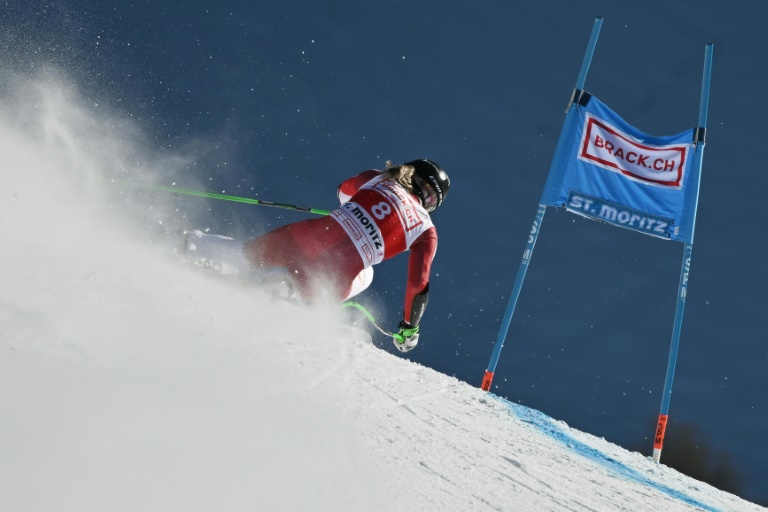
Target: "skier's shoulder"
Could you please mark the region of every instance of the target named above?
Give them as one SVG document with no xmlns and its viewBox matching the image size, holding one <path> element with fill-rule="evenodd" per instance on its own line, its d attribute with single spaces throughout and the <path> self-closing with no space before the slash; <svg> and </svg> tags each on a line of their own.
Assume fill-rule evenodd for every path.
<svg viewBox="0 0 768 512">
<path fill-rule="evenodd" d="M 381 175 L 381 171 L 372 169 L 361 172 L 357 175 L 347 179 L 338 186 L 338 195 L 341 202 L 345 202 L 366 184 Z"/>
<path fill-rule="evenodd" d="M 353 178 L 358 179 L 366 182 L 371 180 L 381 175 L 382 171 L 374 169 L 371 169 L 364 171 Z"/>
<path fill-rule="evenodd" d="M 380 170 L 371 169 L 362 172 L 344 181 L 340 186 L 355 186 L 359 188 L 375 178 L 379 177 L 382 173 Z"/>
</svg>

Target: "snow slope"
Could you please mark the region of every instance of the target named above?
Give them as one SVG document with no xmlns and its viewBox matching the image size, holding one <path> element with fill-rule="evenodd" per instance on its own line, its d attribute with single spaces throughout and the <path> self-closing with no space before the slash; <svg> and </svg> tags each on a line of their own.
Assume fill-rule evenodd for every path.
<svg viewBox="0 0 768 512">
<path fill-rule="evenodd" d="M 547 417 L 381 349 L 340 327 L 341 313 L 334 308 L 312 310 L 269 301 L 255 292 L 219 282 L 175 264 L 164 249 L 126 220 L 131 207 L 108 204 L 105 184 L 94 177 L 104 166 L 139 151 L 114 120 L 94 114 L 64 87 L 51 82 L 17 88 L 0 108 L 0 340 L 0 511 L 161 511 L 260 510 L 289 511 L 554 510 L 639 511 L 678 510 L 743 511 L 764 509 Z M 417 351 L 439 341 L 425 339 Z"/>
</svg>

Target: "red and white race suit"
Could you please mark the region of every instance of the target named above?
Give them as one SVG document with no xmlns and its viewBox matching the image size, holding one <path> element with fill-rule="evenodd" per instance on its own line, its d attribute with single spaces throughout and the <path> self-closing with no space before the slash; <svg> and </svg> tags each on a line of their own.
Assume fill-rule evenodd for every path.
<svg viewBox="0 0 768 512">
<path fill-rule="evenodd" d="M 426 290 L 437 245 L 437 232 L 428 213 L 422 206 L 418 198 L 390 179 L 384 177 L 380 171 L 369 170 L 347 180 L 339 186 L 338 195 L 342 205 L 326 217 L 308 220 L 281 227 L 259 238 L 246 242 L 245 255 L 252 265 L 277 266 L 289 269 L 303 297 L 312 298 L 315 285 L 323 284 L 329 287 L 340 302 L 349 296 L 354 284 L 364 270 L 402 252 L 410 250 L 404 309 L 406 322 L 410 323 L 411 307 L 415 296 Z"/>
</svg>

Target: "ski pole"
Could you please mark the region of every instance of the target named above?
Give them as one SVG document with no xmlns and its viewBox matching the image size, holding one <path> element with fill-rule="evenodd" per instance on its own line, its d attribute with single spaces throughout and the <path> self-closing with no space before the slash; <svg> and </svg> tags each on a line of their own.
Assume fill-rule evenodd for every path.
<svg viewBox="0 0 768 512">
<path fill-rule="evenodd" d="M 342 307 L 350 307 L 358 309 L 371 323 L 376 329 L 383 334 L 390 337 L 394 338 L 399 341 L 404 341 L 404 338 L 400 334 L 392 332 L 383 328 L 378 322 L 372 314 L 362 305 L 356 302 L 352 301 L 348 301 L 341 304 Z"/>
<path fill-rule="evenodd" d="M 248 204 L 267 206 L 305 212 L 321 215 L 329 215 L 330 211 L 326 210 L 297 206 L 288 204 L 264 201 L 251 198 L 242 197 L 224 194 L 213 193 L 170 186 L 129 182 L 130 185 L 153 190 L 198 197 L 223 200 Z"/>
</svg>

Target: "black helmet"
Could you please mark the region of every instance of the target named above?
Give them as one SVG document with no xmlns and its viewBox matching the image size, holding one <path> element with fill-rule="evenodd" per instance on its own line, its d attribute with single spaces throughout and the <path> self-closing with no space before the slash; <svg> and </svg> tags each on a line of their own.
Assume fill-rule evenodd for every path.
<svg viewBox="0 0 768 512">
<path fill-rule="evenodd" d="M 414 192 L 420 197 L 422 204 L 428 212 L 433 212 L 441 205 L 447 196 L 450 185 L 450 180 L 446 172 L 434 161 L 427 159 L 420 159 L 404 163 L 404 165 L 414 166 L 415 171 L 412 181 Z"/>
</svg>

